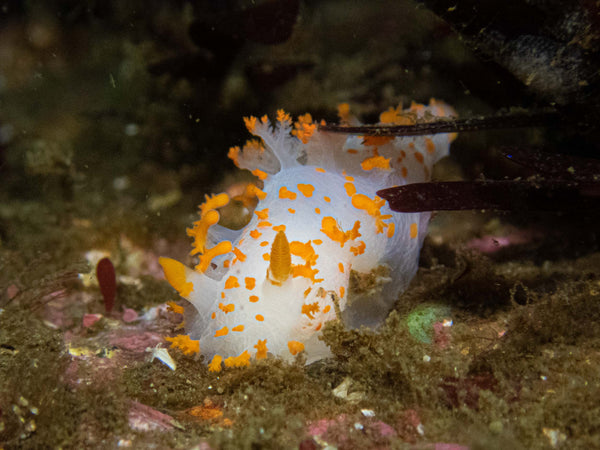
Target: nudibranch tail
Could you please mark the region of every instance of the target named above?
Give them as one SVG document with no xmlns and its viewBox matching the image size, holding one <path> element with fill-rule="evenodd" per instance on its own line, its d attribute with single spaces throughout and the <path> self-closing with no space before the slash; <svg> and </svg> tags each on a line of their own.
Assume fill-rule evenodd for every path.
<svg viewBox="0 0 600 450">
<path fill-rule="evenodd" d="M 409 137 L 347 136 L 319 131 L 311 116 L 306 114 L 293 121 L 289 114 L 279 109 L 274 124 L 265 116 L 244 118 L 245 125 L 254 137 L 242 147 L 231 147 L 229 156 L 237 166 L 251 171 L 265 185 L 262 189 L 251 183 L 239 199 L 248 208 L 255 206 L 251 220 L 243 229 L 234 231 L 218 225 L 220 217 L 218 210 L 230 202 L 227 194 L 209 195 L 200 207 L 200 218 L 187 232 L 194 240 L 192 253 L 198 260 L 194 271 L 169 258 L 160 258 L 167 280 L 190 304 L 185 310 L 186 337 L 170 338 L 171 343 L 189 354 L 201 352 L 211 371 L 220 371 L 223 367 L 243 367 L 270 354 L 289 359 L 304 351 L 307 363 L 328 356 L 330 351 L 318 337 L 325 322 L 335 319 L 337 310 L 349 326 L 369 325 L 378 326 L 417 271 L 419 252 L 426 232 L 429 215 L 425 213 L 394 214 L 376 192 L 385 187 L 429 180 L 433 164 L 448 153 L 449 145 L 455 136 L 449 134 Z M 391 108 L 380 115 L 380 123 L 409 124 L 454 114 L 452 108 L 433 99 L 428 106 L 413 104 L 407 109 Z M 341 122 L 358 124 L 347 105 L 339 105 Z M 349 284 L 351 273 L 364 283 Z"/>
</svg>

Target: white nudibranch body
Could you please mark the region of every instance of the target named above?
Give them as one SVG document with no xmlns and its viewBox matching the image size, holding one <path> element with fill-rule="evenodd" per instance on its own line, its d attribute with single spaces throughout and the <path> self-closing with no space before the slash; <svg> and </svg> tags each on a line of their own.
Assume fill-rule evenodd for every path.
<svg viewBox="0 0 600 450">
<path fill-rule="evenodd" d="M 195 271 L 167 257 L 160 260 L 168 280 L 193 307 L 185 309 L 186 334 L 167 339 L 187 353 L 202 352 L 212 371 L 248 365 L 252 358 L 264 358 L 268 353 L 287 359 L 305 350 L 308 363 L 329 356 L 329 348 L 318 338 L 323 325 L 336 317 L 336 302 L 346 324 L 375 326 L 381 323 L 417 270 L 419 254 L 429 219 L 429 213 L 393 213 L 376 192 L 382 188 L 429 180 L 433 164 L 448 153 L 449 145 L 455 136 L 450 134 L 410 137 L 357 137 L 318 131 L 310 115 L 301 116 L 294 124 L 284 111 L 280 111 L 273 127 L 267 118 L 244 118 L 250 132 L 261 139 L 249 141 L 242 149 L 233 147 L 228 155 L 239 167 L 250 170 L 264 182 L 263 190 L 251 184 L 245 195 L 258 196 L 258 204 L 250 221 L 244 228 L 236 231 L 217 225 L 219 217 L 217 210 L 230 200 L 226 193 L 210 197 L 200 206 L 201 217 L 187 233 L 195 239 L 193 254 L 200 254 Z M 454 113 L 446 104 L 432 100 L 429 106 L 413 104 L 408 110 L 391 109 L 381 115 L 380 122 L 390 124 L 410 124 L 422 119 L 445 117 Z M 357 123 L 343 104 L 339 113 L 345 123 Z"/>
</svg>

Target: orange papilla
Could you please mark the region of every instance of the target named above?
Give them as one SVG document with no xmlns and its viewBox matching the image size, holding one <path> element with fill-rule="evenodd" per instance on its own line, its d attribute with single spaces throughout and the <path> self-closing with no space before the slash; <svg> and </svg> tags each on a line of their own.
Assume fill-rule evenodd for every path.
<svg viewBox="0 0 600 450">
<path fill-rule="evenodd" d="M 266 339 L 262 340 L 259 339 L 257 343 L 254 347 L 257 351 L 256 352 L 255 357 L 257 360 L 266 358 L 267 356 L 268 349 L 266 345 L 267 340 Z"/>
<path fill-rule="evenodd" d="M 199 263 L 195 269 L 203 273 L 207 270 L 210 264 L 215 257 L 226 254 L 232 251 L 232 245 L 230 241 L 222 241 L 213 247 L 205 250 L 204 254 L 199 257 Z"/>
<path fill-rule="evenodd" d="M 192 228 L 186 229 L 187 235 L 194 238 L 193 248 L 190 254 L 194 255 L 198 253 L 204 253 L 209 228 L 217 223 L 218 223 L 220 217 L 217 211 L 212 209 L 202 213 L 202 218 L 194 223 Z"/>
<path fill-rule="evenodd" d="M 303 351 L 304 349 L 304 344 L 300 342 L 296 341 L 288 341 L 288 348 L 290 353 L 295 356 L 297 354 Z"/>
<path fill-rule="evenodd" d="M 226 368 L 233 368 L 246 367 L 250 365 L 250 359 L 251 355 L 247 350 L 235 357 L 230 357 L 226 358 L 223 362 Z"/>
<path fill-rule="evenodd" d="M 291 116 L 282 109 L 278 109 L 276 113 L 276 117 L 278 122 L 291 122 Z"/>
<path fill-rule="evenodd" d="M 172 343 L 171 344 L 170 348 L 177 348 L 181 350 L 185 355 L 192 355 L 200 352 L 200 344 L 198 340 L 193 340 L 187 335 L 178 335 L 174 337 L 165 337 L 165 340 Z"/>
<path fill-rule="evenodd" d="M 189 296 L 194 287 L 192 282 L 188 282 L 186 278 L 186 269 L 184 265 L 173 259 L 161 257 L 159 259 L 159 263 L 162 267 L 166 278 L 169 283 L 183 297 Z"/>
<path fill-rule="evenodd" d="M 211 372 L 220 372 L 221 370 L 221 363 L 223 359 L 221 355 L 215 355 L 212 360 L 210 364 L 208 366 L 208 370 Z"/>
<path fill-rule="evenodd" d="M 313 121 L 311 116 L 308 112 L 307 114 L 298 117 L 298 121 L 294 123 L 294 130 L 292 130 L 292 135 L 296 136 L 299 139 L 306 145 L 316 130 L 317 125 Z"/>
<path fill-rule="evenodd" d="M 218 194 L 214 194 L 210 196 L 205 194 L 205 202 L 200 205 L 199 208 L 201 212 L 201 217 L 204 217 L 206 213 L 211 210 L 220 208 L 227 205 L 230 199 L 228 193 L 222 193 Z"/>
</svg>

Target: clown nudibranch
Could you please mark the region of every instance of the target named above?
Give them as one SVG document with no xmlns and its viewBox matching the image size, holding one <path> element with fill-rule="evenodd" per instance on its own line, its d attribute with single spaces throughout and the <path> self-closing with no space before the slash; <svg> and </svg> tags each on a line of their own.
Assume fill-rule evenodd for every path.
<svg viewBox="0 0 600 450">
<path fill-rule="evenodd" d="M 200 218 L 187 233 L 195 239 L 192 254 L 199 254 L 199 262 L 193 270 L 169 258 L 160 258 L 167 280 L 190 304 L 185 309 L 186 334 L 167 339 L 186 353 L 202 352 L 212 371 L 249 365 L 251 359 L 265 358 L 268 353 L 287 359 L 301 351 L 306 351 L 306 361 L 310 362 L 329 356 L 329 349 L 319 338 L 321 327 L 339 314 L 349 326 L 380 324 L 417 270 L 419 254 L 429 219 L 429 213 L 393 213 L 375 191 L 386 187 L 429 180 L 433 164 L 448 153 L 453 134 L 410 137 L 359 137 L 318 131 L 309 113 L 292 122 L 289 115 L 280 110 L 273 126 L 266 116 L 244 118 L 247 129 L 259 139 L 249 140 L 243 148 L 232 147 L 228 154 L 238 167 L 249 170 L 265 184 L 262 189 L 251 183 L 244 195 L 259 198 L 252 219 L 239 231 L 220 226 L 218 209 L 230 202 L 227 194 L 209 195 L 200 207 Z M 408 109 L 392 108 L 380 115 L 381 124 L 408 124 L 454 115 L 453 109 L 443 103 L 431 99 L 429 106 L 414 104 Z M 343 123 L 358 124 L 346 105 L 340 105 L 339 112 Z M 183 309 L 173 304 L 175 311 L 183 313 Z"/>
</svg>

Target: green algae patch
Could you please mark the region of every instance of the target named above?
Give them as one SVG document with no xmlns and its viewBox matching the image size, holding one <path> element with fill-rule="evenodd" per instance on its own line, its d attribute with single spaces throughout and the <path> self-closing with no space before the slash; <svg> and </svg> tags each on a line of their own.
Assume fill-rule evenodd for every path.
<svg viewBox="0 0 600 450">
<path fill-rule="evenodd" d="M 438 322 L 450 316 L 450 309 L 446 306 L 436 305 L 426 306 L 428 305 L 423 305 L 412 311 L 406 318 L 406 325 L 411 336 L 420 342 L 427 344 L 431 344 L 433 341 L 433 327 L 434 323 Z"/>
</svg>

